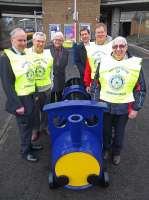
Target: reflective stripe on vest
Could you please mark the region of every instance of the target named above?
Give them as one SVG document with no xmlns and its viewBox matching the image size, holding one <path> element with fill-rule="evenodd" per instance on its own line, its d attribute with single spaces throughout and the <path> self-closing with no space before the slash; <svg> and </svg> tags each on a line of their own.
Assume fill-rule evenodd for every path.
<svg viewBox="0 0 149 200">
<path fill-rule="evenodd" d="M 104 56 L 101 60 L 100 69 L 99 74 L 100 72 L 100 76 L 99 80 L 101 85 L 100 98 L 105 101 L 113 103 L 126 103 L 134 101 L 133 92 L 133 90 L 138 79 L 141 67 L 141 63 L 142 59 L 141 58 L 133 57 L 125 60 L 119 61 L 115 60 L 113 57 L 109 56 Z"/>
<path fill-rule="evenodd" d="M 51 76 L 51 72 L 53 65 L 53 58 L 51 54 L 50 50 L 46 49 L 43 51 L 43 53 L 38 54 L 34 52 L 33 53 L 31 49 L 28 49 L 27 53 L 29 53 L 31 58 L 30 58 L 35 68 L 35 78 L 36 88 L 38 92 L 41 92 L 46 91 L 50 88 L 51 88 L 52 83 Z"/>
<path fill-rule="evenodd" d="M 96 45 L 95 43 L 91 43 L 91 45 L 86 47 L 88 59 L 89 59 L 89 63 L 91 68 L 91 79 L 94 79 L 95 74 L 98 63 L 100 62 L 101 56 L 106 55 L 110 55 L 112 51 L 112 41 L 109 42 L 109 43 L 102 45 Z"/>
<path fill-rule="evenodd" d="M 4 51 L 8 57 L 10 61 L 12 68 L 13 71 L 15 76 L 15 90 L 18 96 L 23 96 L 28 95 L 34 92 L 35 92 L 35 81 L 34 76 L 35 74 L 34 69 L 32 65 L 28 60 L 26 55 L 19 55 L 15 53 L 12 50 L 6 49 Z"/>
</svg>

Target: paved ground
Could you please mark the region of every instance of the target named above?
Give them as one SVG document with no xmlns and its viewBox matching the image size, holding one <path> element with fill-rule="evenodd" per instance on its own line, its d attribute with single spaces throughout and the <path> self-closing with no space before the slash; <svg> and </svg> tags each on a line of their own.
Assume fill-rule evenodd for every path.
<svg viewBox="0 0 149 200">
<path fill-rule="evenodd" d="M 147 96 L 144 107 L 140 113 L 137 119 L 129 121 L 126 132 L 125 145 L 120 166 L 116 167 L 109 163 L 110 187 L 106 189 L 99 187 L 93 187 L 87 190 L 77 191 L 73 191 L 62 188 L 55 190 L 49 190 L 47 177 L 50 167 L 50 143 L 48 135 L 42 135 L 39 142 L 44 144 L 44 150 L 39 154 L 40 158 L 40 162 L 33 164 L 27 162 L 21 159 L 19 152 L 19 137 L 14 118 L 11 119 L 9 125 L 5 131 L 5 135 L 8 135 L 4 143 L 0 144 L 0 200 L 74 200 L 145 200 L 149 200 L 149 141 L 149 133 L 148 135 L 149 125 L 148 121 L 149 117 L 149 93 Z M 149 89 L 149 66 L 148 68 L 149 59 L 145 54 L 145 59 L 143 65 L 146 81 L 148 91 Z M 135 53 L 140 54 L 140 50 L 136 51 L 130 49 Z M 1 115 L 0 121 L 1 120 L 5 121 Z M 141 55 L 144 55 L 143 51 Z"/>
<path fill-rule="evenodd" d="M 1 80 L 0 83 L 0 114 L 1 112 L 0 121 L 0 128 L 4 125 L 5 121 L 6 120 L 8 115 L 7 112 L 4 111 L 4 109 L 5 99 L 6 99 L 2 88 L 1 85 Z"/>
<path fill-rule="evenodd" d="M 0 146 L 2 142 L 3 144 L 6 138 L 5 131 L 6 130 L 8 125 L 11 118 L 11 117 L 8 113 L 4 111 L 4 106 L 6 98 L 5 97 L 3 90 L 1 86 L 1 80 L 0 83 Z"/>
</svg>

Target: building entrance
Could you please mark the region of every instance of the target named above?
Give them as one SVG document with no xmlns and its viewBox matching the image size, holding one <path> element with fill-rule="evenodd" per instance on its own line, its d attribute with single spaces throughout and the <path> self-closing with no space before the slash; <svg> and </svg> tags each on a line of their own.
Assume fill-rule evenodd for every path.
<svg viewBox="0 0 149 200">
<path fill-rule="evenodd" d="M 120 25 L 120 35 L 124 37 L 126 37 L 130 35 L 131 31 L 131 22 L 121 22 Z"/>
</svg>

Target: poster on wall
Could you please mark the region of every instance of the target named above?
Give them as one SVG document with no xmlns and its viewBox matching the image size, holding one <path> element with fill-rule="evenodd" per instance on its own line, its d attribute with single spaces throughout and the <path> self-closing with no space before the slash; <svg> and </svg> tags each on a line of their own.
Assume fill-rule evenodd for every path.
<svg viewBox="0 0 149 200">
<path fill-rule="evenodd" d="M 74 24 L 64 24 L 64 34 L 65 40 L 77 41 L 76 40 L 76 23 L 72 23 Z"/>
<path fill-rule="evenodd" d="M 49 24 L 49 36 L 50 40 L 53 40 L 54 36 L 56 32 L 61 31 L 61 24 Z"/>
<path fill-rule="evenodd" d="M 83 28 L 87 28 L 90 32 L 91 30 L 91 24 L 89 23 L 80 23 L 79 26 L 79 31 Z"/>
</svg>

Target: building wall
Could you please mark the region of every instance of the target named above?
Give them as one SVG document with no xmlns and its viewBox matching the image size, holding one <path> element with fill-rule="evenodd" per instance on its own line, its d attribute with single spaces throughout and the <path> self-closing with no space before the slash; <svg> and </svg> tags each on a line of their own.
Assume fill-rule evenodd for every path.
<svg viewBox="0 0 149 200">
<path fill-rule="evenodd" d="M 149 35 L 149 19 L 147 19 L 141 22 L 141 25 L 140 23 L 140 22 L 139 22 L 134 19 L 132 21 L 131 31 L 131 35 L 134 35 L 140 33 L 138 34 L 145 35 Z"/>
<path fill-rule="evenodd" d="M 42 2 L 42 6 L 44 15 L 43 20 L 44 29 L 45 33 L 49 36 L 49 24 L 61 24 L 62 32 L 64 31 L 64 24 L 69 24 L 74 22 L 73 19 L 74 1 L 72 0 L 43 0 Z M 87 0 L 77 0 L 77 7 L 78 15 L 78 19 L 76 23 L 77 29 L 77 41 L 79 38 L 79 33 L 78 35 L 79 29 L 79 23 L 90 23 L 92 24 L 91 28 L 93 32 L 94 28 L 94 27 L 98 20 L 100 15 L 100 0 L 91 0 L 93 1 Z"/>
</svg>

